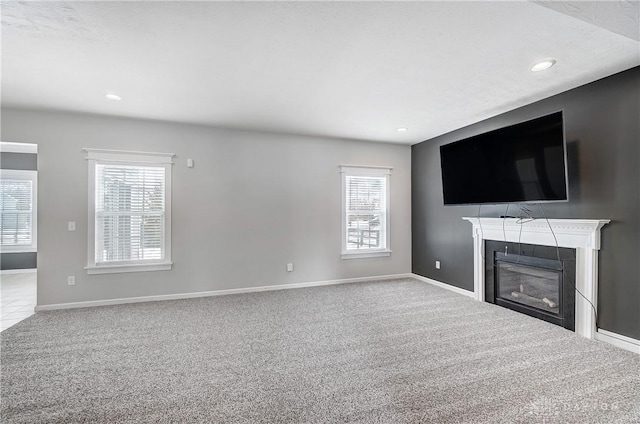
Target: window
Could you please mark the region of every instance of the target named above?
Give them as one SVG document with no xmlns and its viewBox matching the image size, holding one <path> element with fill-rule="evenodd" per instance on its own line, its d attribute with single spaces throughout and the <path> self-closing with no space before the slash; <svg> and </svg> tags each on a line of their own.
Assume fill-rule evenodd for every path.
<svg viewBox="0 0 640 424">
<path fill-rule="evenodd" d="M 350 166 L 342 165 L 341 169 L 342 177 L 342 259 L 384 256 L 389 256 L 391 252 L 389 244 L 389 180 L 392 168 L 386 167 L 372 167 Z"/>
<path fill-rule="evenodd" d="M 15 170 L 0 170 L 0 245 L 3 252 L 37 252 L 37 171 Z"/>
<path fill-rule="evenodd" d="M 89 274 L 123 272 L 171 270 L 171 167 L 173 154 L 124 152 L 90 149 L 84 149 L 88 152 L 89 170 L 89 245 L 87 270 Z"/>
</svg>

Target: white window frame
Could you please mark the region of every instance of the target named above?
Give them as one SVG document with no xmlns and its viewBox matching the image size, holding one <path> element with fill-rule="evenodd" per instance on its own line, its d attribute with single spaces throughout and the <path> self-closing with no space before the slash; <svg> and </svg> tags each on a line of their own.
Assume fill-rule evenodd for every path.
<svg viewBox="0 0 640 424">
<path fill-rule="evenodd" d="M 37 252 L 37 171 L 33 170 L 20 170 L 2 169 L 0 172 L 0 178 L 4 179 L 27 180 L 32 182 L 32 209 L 31 216 L 32 224 L 31 244 L 27 245 L 1 246 L 2 253 L 26 253 Z"/>
<path fill-rule="evenodd" d="M 392 167 L 384 166 L 340 165 L 341 179 L 341 206 L 342 224 L 341 237 L 342 241 L 341 256 L 342 259 L 354 259 L 380 257 L 390 256 L 392 252 L 390 246 L 390 182 L 390 176 L 392 172 Z M 347 221 L 346 182 L 347 176 L 365 176 L 384 177 L 386 180 L 386 191 L 385 196 L 386 202 L 385 225 L 385 244 L 383 248 L 375 249 L 358 250 L 354 249 L 347 249 Z"/>
<path fill-rule="evenodd" d="M 172 168 L 174 153 L 137 152 L 84 148 L 87 153 L 88 169 L 88 236 L 87 265 L 86 269 L 88 274 L 122 273 L 129 272 L 160 271 L 170 270 L 172 266 L 171 253 L 171 204 Z M 95 200 L 96 180 L 96 164 L 137 166 L 144 165 L 163 166 L 165 170 L 165 228 L 164 259 L 160 261 L 134 261 L 115 264 L 97 264 L 95 256 L 96 208 Z"/>
</svg>

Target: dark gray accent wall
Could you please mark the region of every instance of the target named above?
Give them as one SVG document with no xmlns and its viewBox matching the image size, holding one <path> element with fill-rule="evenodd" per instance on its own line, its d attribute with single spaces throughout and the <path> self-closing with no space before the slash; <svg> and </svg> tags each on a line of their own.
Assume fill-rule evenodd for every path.
<svg viewBox="0 0 640 424">
<path fill-rule="evenodd" d="M 37 154 L 29 153 L 24 153 L 2 152 L 0 155 L 0 169 L 23 170 L 37 170 Z"/>
<path fill-rule="evenodd" d="M 564 111 L 566 141 L 568 146 L 569 202 L 543 204 L 549 218 L 612 219 L 602 230 L 602 249 L 599 256 L 599 327 L 640 340 L 640 66 L 629 70 L 412 146 L 412 268 L 414 273 L 468 290 L 473 290 L 473 249 L 470 224 L 460 218 L 478 215 L 478 206 L 444 206 L 441 183 L 439 146 L 444 144 L 561 110 Z M 481 206 L 480 216 L 491 217 L 505 215 L 506 205 Z M 532 205 L 535 216 L 542 217 L 541 209 Z M 511 206 L 508 215 L 516 215 L 517 207 Z M 441 269 L 437 270 L 434 265 L 436 260 L 441 261 Z"/>
<path fill-rule="evenodd" d="M 24 153 L 2 152 L 0 155 L 0 169 L 17 170 L 37 170 L 37 154 L 29 153 Z M 28 252 L 24 253 L 0 253 L 0 270 L 31 269 L 35 269 L 37 265 L 37 254 L 34 252 Z"/>
<path fill-rule="evenodd" d="M 28 252 L 24 253 L 2 253 L 0 261 L 0 270 L 34 269 L 38 268 L 37 267 L 37 252 Z"/>
</svg>

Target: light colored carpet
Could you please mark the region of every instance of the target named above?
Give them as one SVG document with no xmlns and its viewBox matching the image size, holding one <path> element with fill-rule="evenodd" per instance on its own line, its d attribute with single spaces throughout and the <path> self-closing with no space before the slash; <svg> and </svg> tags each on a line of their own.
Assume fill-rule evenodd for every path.
<svg viewBox="0 0 640 424">
<path fill-rule="evenodd" d="M 1 410 L 3 423 L 131 423 L 138 422 L 173 423 L 337 423 L 640 423 L 640 356 L 602 343 L 585 340 L 566 330 L 490 304 L 484 303 L 411 279 L 172 301 L 39 313 L 1 333 Z"/>
</svg>

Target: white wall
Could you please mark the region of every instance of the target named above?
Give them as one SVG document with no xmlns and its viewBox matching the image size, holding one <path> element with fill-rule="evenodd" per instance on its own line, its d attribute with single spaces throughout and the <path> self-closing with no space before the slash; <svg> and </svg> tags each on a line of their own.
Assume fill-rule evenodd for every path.
<svg viewBox="0 0 640 424">
<path fill-rule="evenodd" d="M 38 305 L 215 290 L 404 273 L 411 271 L 410 146 L 217 129 L 211 127 L 76 114 L 3 109 L 0 138 L 4 141 L 37 143 L 39 150 L 39 200 Z M 87 166 L 83 147 L 144 151 L 172 152 L 177 154 L 173 170 L 172 239 L 173 270 L 169 271 L 97 275 L 86 275 L 87 227 Z M 340 260 L 340 164 L 387 165 L 394 167 L 391 179 L 391 256 L 383 258 Z M 77 221 L 77 232 L 67 232 L 67 221 Z M 76 275 L 76 286 L 67 286 L 68 275 Z M 285 267 L 286 262 L 294 262 L 295 272 L 287 273 Z M 186 165 L 187 158 L 195 159 L 195 167 L 190 169 Z"/>
</svg>

